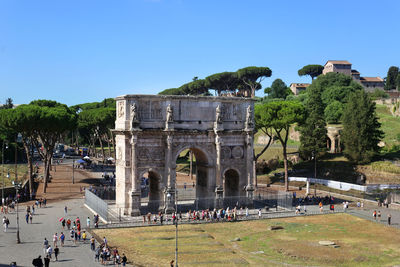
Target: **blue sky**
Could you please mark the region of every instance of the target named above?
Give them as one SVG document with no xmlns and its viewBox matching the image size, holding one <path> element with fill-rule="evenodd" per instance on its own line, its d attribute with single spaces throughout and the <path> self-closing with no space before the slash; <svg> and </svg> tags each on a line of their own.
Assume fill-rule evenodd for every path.
<svg viewBox="0 0 400 267">
<path fill-rule="evenodd" d="M 0 103 L 4 102 L 7 97 L 13 98 L 15 103 L 27 103 L 35 99 L 52 99 L 70 105 L 87 102 L 100 101 L 105 98 L 126 94 L 155 94 L 164 89 L 179 86 L 196 76 L 203 78 L 216 72 L 233 71 L 246 66 L 269 66 L 274 74 L 263 82 L 264 87 L 269 86 L 275 78 L 282 78 L 288 85 L 292 82 L 310 82 L 309 78 L 298 77 L 297 70 L 307 64 L 323 64 L 329 59 L 348 59 L 363 76 L 385 76 L 390 65 L 400 65 L 399 25 L 400 1 L 356 1 L 324 1 L 210 0 L 130 0 L 106 1 L 98 0 L 62 1 L 0 0 Z M 263 95 L 263 90 L 259 90 L 258 95 Z"/>
</svg>

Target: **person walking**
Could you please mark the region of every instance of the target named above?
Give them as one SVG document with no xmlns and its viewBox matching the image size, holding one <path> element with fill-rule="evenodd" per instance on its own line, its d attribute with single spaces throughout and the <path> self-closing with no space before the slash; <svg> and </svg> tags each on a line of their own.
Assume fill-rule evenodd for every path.
<svg viewBox="0 0 400 267">
<path fill-rule="evenodd" d="M 25 216 L 26 222 L 28 225 L 29 223 L 29 213 L 27 212 Z"/>
<path fill-rule="evenodd" d="M 60 240 L 60 245 L 63 247 L 64 246 L 65 236 L 63 232 L 62 231 L 59 238 Z"/>
<path fill-rule="evenodd" d="M 51 256 L 53 252 L 53 248 L 49 245 L 46 251 L 47 252 L 47 256 L 51 259 Z"/>
<path fill-rule="evenodd" d="M 389 225 L 391 225 L 391 216 L 390 212 L 387 216 L 388 224 Z"/>
<path fill-rule="evenodd" d="M 50 261 L 49 255 L 48 257 L 47 255 L 44 259 L 44 265 L 45 267 L 49 267 Z"/>
<path fill-rule="evenodd" d="M 373 215 L 374 220 L 376 221 L 377 217 L 377 213 L 376 210 L 374 210 Z"/>
<path fill-rule="evenodd" d="M 381 221 L 381 213 L 378 209 L 377 215 L 378 221 Z"/>
<path fill-rule="evenodd" d="M 63 217 L 61 224 L 62 224 L 63 231 L 65 229 L 66 221 Z"/>
<path fill-rule="evenodd" d="M 95 238 L 92 236 L 90 240 L 91 250 L 94 251 L 95 249 Z"/>
<path fill-rule="evenodd" d="M 33 266 L 38 267 L 43 267 L 43 262 L 40 255 L 39 254 L 38 258 L 33 259 L 32 264 Z"/>
<path fill-rule="evenodd" d="M 64 214 L 67 215 L 67 214 L 68 209 L 66 205 L 64 208 Z"/>
<path fill-rule="evenodd" d="M 56 245 L 54 249 L 54 255 L 57 262 L 58 260 L 59 249 L 57 245 Z"/>
<path fill-rule="evenodd" d="M 122 259 L 122 266 L 126 266 L 127 260 L 127 258 L 123 252 L 122 256 L 123 254 Z"/>
<path fill-rule="evenodd" d="M 32 224 L 33 217 L 31 212 L 29 215 L 30 224 Z"/>
<path fill-rule="evenodd" d="M 97 246 L 96 250 L 95 251 L 95 261 L 99 262 L 100 260 L 100 246 Z"/>
<path fill-rule="evenodd" d="M 47 251 L 46 251 L 48 247 L 48 241 L 45 237 L 43 243 L 44 254 L 46 254 Z"/>
<path fill-rule="evenodd" d="M 53 236 L 53 246 L 55 247 L 56 246 L 58 241 L 58 236 L 56 232 Z"/>
<path fill-rule="evenodd" d="M 90 228 L 90 219 L 91 218 L 87 217 L 87 228 Z"/>
<path fill-rule="evenodd" d="M 260 208 L 258 211 L 258 218 L 260 219 L 262 215 L 262 212 Z"/>
<path fill-rule="evenodd" d="M 4 216 L 3 217 L 3 222 L 4 232 L 7 232 L 8 226 L 8 222 L 7 224 L 8 219 Z"/>
</svg>

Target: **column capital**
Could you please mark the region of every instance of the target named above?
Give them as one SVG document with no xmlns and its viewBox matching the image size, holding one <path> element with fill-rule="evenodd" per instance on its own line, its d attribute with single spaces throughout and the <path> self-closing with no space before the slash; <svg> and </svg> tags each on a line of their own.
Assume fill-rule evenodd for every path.
<svg viewBox="0 0 400 267">
<path fill-rule="evenodd" d="M 137 135 L 132 135 L 131 140 L 130 138 L 130 142 L 132 145 L 136 145 L 138 141 L 138 139 Z"/>
</svg>

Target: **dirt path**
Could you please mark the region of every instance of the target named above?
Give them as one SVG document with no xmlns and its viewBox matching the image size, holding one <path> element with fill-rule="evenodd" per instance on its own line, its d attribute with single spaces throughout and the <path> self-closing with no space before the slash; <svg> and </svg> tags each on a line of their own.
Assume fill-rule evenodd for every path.
<svg viewBox="0 0 400 267">
<path fill-rule="evenodd" d="M 52 179 L 50 183 L 48 183 L 47 192 L 43 194 L 43 183 L 39 183 L 37 198 L 45 198 L 51 202 L 64 200 L 69 199 L 83 198 L 84 194 L 83 188 L 91 185 L 97 182 L 99 178 L 96 178 L 96 173 L 92 173 L 88 171 L 77 169 L 74 170 L 74 179 L 75 183 L 72 184 L 72 165 L 59 165 L 51 171 Z"/>
</svg>

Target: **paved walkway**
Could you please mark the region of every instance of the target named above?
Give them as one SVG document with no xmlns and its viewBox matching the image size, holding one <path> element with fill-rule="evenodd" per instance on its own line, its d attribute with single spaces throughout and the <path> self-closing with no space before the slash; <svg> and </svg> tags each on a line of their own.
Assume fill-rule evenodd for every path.
<svg viewBox="0 0 400 267">
<path fill-rule="evenodd" d="M 26 203 L 19 206 L 21 244 L 16 244 L 16 216 L 15 212 L 7 215 L 10 220 L 10 227 L 7 233 L 0 231 L 0 267 L 5 266 L 9 266 L 9 262 L 16 261 L 19 266 L 32 266 L 31 261 L 39 255 L 44 256 L 42 244 L 45 236 L 51 244 L 53 234 L 63 232 L 59 218 L 64 216 L 64 206 L 68 206 L 68 213 L 66 217 L 72 220 L 79 216 L 84 227 L 86 223 L 86 218 L 89 216 L 93 222 L 93 214 L 84 207 L 83 195 L 78 188 L 84 184 L 84 179 L 90 179 L 90 173 L 82 172 L 75 172 L 77 181 L 77 185 L 70 187 L 69 177 L 71 173 L 66 169 L 59 168 L 53 175 L 53 182 L 49 184 L 48 194 L 45 195 L 50 201 L 47 207 L 36 210 L 33 220 L 33 224 L 26 224 L 25 217 Z M 90 249 L 89 242 L 86 243 L 80 242 L 75 246 L 69 237 L 69 233 L 65 230 L 66 238 L 66 245 L 60 248 L 59 262 L 54 262 L 54 258 L 49 266 L 66 266 L 70 267 L 79 266 L 101 266 L 100 263 L 94 262 L 94 254 Z M 351 214 L 368 220 L 375 221 L 372 215 L 374 210 L 380 210 L 382 215 L 380 220 L 376 220 L 377 223 L 381 223 L 387 226 L 387 214 L 391 212 L 392 218 L 392 227 L 400 228 L 400 211 L 389 209 L 372 204 L 366 204 L 364 208 L 351 208 L 347 211 Z M 263 213 L 263 218 L 272 218 L 293 216 L 297 216 L 293 210 L 289 212 L 279 212 Z M 308 206 L 307 214 L 320 214 L 317 206 Z M 130 222 L 138 226 L 142 226 L 142 217 L 137 217 Z M 335 205 L 335 211 L 342 211 L 342 205 Z M 254 209 L 251 213 L 254 218 L 258 218 Z M 70 194 L 64 194 L 62 190 L 70 192 Z M 324 210 L 327 212 L 329 208 L 325 205 Z M 64 201 L 59 200 L 67 197 L 68 200 Z"/>
<path fill-rule="evenodd" d="M 16 244 L 16 213 L 12 213 L 7 215 L 10 221 L 10 227 L 7 233 L 0 231 L 0 266 L 4 263 L 7 267 L 12 261 L 16 261 L 18 266 L 32 266 L 32 260 L 40 255 L 44 258 L 43 246 L 43 241 L 46 236 L 52 246 L 52 236 L 57 232 L 59 236 L 63 230 L 59 218 L 64 216 L 64 206 L 67 205 L 68 209 L 68 213 L 65 217 L 73 220 L 79 217 L 83 226 L 86 226 L 86 219 L 89 215 L 92 221 L 94 216 L 83 206 L 83 199 L 76 199 L 63 202 L 56 202 L 48 204 L 46 208 L 42 208 L 36 209 L 33 218 L 33 224 L 27 224 L 25 221 L 25 216 L 26 205 L 20 204 L 19 211 L 20 233 L 21 244 Z M 83 241 L 76 245 L 70 240 L 68 231 L 65 229 L 66 240 L 64 248 L 59 246 L 60 250 L 59 261 L 54 263 L 54 256 L 50 266 L 100 266 L 100 264 L 94 262 L 94 254 L 90 249 L 89 240 L 84 245 Z"/>
</svg>

